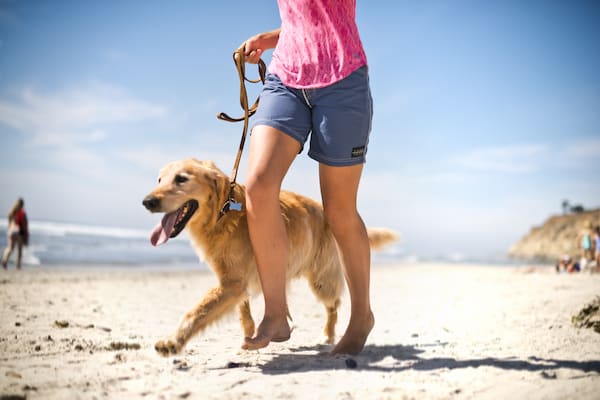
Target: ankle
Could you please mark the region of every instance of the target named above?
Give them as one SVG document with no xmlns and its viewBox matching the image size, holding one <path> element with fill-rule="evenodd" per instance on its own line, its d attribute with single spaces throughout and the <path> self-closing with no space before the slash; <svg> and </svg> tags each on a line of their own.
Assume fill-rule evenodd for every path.
<svg viewBox="0 0 600 400">
<path fill-rule="evenodd" d="M 265 311 L 264 313 L 263 320 L 276 321 L 278 321 L 283 320 L 287 318 L 288 310 L 286 305 L 285 304 L 282 308 L 281 306 L 275 307 L 268 307 L 270 306 L 265 307 Z"/>
<path fill-rule="evenodd" d="M 351 318 L 353 318 L 359 320 L 368 320 L 373 318 L 373 313 L 370 307 L 368 306 L 366 307 L 357 307 L 351 308 Z"/>
<path fill-rule="evenodd" d="M 276 315 L 270 314 L 269 315 L 265 314 L 260 324 L 260 325 L 271 326 L 275 327 L 276 326 L 289 326 L 287 316 L 288 315 L 284 313 L 283 315 L 279 314 Z"/>
</svg>

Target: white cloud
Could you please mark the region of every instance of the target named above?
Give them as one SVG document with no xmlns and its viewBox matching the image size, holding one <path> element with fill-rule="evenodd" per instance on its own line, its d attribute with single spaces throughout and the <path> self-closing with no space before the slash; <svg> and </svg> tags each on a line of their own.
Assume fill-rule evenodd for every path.
<svg viewBox="0 0 600 400">
<path fill-rule="evenodd" d="M 547 150 L 545 146 L 539 145 L 516 145 L 512 146 L 507 146 L 475 149 L 453 158 L 453 162 L 466 167 L 477 170 L 507 173 L 529 173 L 538 171 L 541 167 L 542 157 L 546 154 Z"/>
<path fill-rule="evenodd" d="M 92 160 L 93 166 L 88 169 L 88 158 L 80 160 L 82 168 L 79 175 L 50 169 L 30 170 L 11 168 L 0 170 L 0 181 L 6 182 L 0 195 L 0 204 L 3 210 L 8 209 L 17 196 L 24 197 L 32 220 L 44 220 L 69 221 L 119 227 L 147 227 L 156 224 L 156 218 L 151 218 L 141 204 L 143 198 L 155 183 L 155 177 L 148 177 L 107 164 L 97 168 L 96 160 Z M 78 162 L 76 154 L 69 162 Z"/>
<path fill-rule="evenodd" d="M 568 145 L 565 150 L 565 154 L 567 157 L 571 157 L 579 161 L 583 158 L 595 158 L 596 160 L 600 160 L 600 138 L 593 138 L 586 140 L 582 140 L 578 142 Z"/>
<path fill-rule="evenodd" d="M 16 101 L 0 100 L 0 121 L 30 137 L 32 145 L 57 145 L 64 143 L 97 141 L 106 138 L 106 133 L 99 128 L 105 124 L 138 122 L 145 120 L 163 117 L 166 113 L 166 108 L 160 105 L 153 104 L 133 97 L 122 89 L 114 86 L 99 83 L 95 83 L 83 88 L 71 89 L 49 94 L 38 92 L 31 88 L 24 89 L 19 95 Z"/>
<path fill-rule="evenodd" d="M 73 143 L 77 142 L 82 143 L 93 143 L 103 141 L 107 136 L 106 131 L 100 130 L 92 130 L 94 131 L 65 132 L 67 131 L 59 132 L 46 131 L 38 134 L 34 134 L 29 144 L 36 146 L 60 146 L 66 143 Z"/>
</svg>

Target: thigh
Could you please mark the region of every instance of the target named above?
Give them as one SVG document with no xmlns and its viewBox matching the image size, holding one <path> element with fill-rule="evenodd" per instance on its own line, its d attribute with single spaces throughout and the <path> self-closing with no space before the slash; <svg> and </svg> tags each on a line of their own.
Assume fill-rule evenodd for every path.
<svg viewBox="0 0 600 400">
<path fill-rule="evenodd" d="M 279 186 L 301 147 L 297 140 L 275 128 L 265 125 L 258 125 L 254 127 L 250 140 L 250 147 L 248 167 L 248 186 L 260 181 L 262 184 Z"/>
<path fill-rule="evenodd" d="M 14 231 L 12 232 L 11 232 L 8 238 L 9 238 L 9 245 L 11 249 L 14 248 L 15 245 L 20 243 L 21 241 L 21 237 L 19 232 L 18 231 Z"/>
</svg>

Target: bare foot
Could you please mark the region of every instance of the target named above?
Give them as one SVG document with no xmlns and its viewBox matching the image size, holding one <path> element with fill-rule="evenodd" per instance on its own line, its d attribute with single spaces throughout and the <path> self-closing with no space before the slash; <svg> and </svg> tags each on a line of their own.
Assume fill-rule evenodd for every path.
<svg viewBox="0 0 600 400">
<path fill-rule="evenodd" d="M 343 354 L 348 354 L 355 355 L 359 353 L 363 350 L 367 338 L 373 327 L 375 322 L 374 317 L 372 312 L 369 312 L 365 319 L 351 318 L 351 319 L 344 335 L 332 351 L 330 355 Z"/>
<path fill-rule="evenodd" d="M 263 319 L 258 328 L 256 334 L 253 338 L 246 337 L 242 346 L 243 349 L 248 350 L 254 350 L 266 347 L 271 342 L 283 342 L 289 340 L 291 332 L 286 316 L 283 320 Z"/>
</svg>

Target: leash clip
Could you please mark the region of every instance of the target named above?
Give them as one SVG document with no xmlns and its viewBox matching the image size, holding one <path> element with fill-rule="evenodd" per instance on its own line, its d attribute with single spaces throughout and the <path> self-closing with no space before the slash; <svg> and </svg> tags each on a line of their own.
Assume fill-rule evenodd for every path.
<svg viewBox="0 0 600 400">
<path fill-rule="evenodd" d="M 238 203 L 232 200 L 230 200 L 229 203 L 229 210 L 240 211 L 242 210 L 242 204 L 240 203 Z"/>
<path fill-rule="evenodd" d="M 232 199 L 228 199 L 224 204 L 221 209 L 218 216 L 217 221 L 221 219 L 227 212 L 232 211 L 236 211 L 241 212 L 242 210 L 242 203 L 238 203 L 236 202 Z"/>
</svg>

